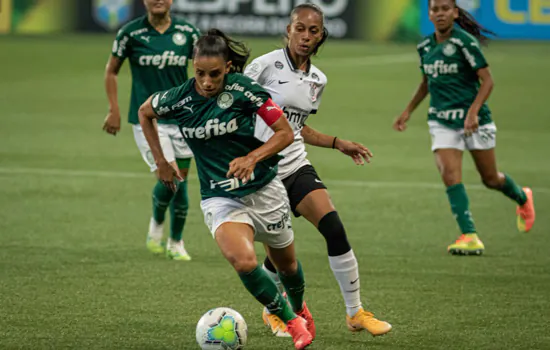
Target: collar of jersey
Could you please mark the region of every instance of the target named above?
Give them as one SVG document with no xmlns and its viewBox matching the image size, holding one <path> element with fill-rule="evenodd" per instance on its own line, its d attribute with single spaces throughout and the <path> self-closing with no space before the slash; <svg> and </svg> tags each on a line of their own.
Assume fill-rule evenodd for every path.
<svg viewBox="0 0 550 350">
<path fill-rule="evenodd" d="M 171 23 L 168 29 L 163 33 L 162 34 L 156 30 L 149 21 L 147 15 L 145 15 L 143 19 L 144 24 L 152 31 L 157 34 L 160 35 L 164 35 L 170 33 L 173 29 L 175 24 L 174 20 L 175 21 L 174 17 L 172 15 L 170 16 L 171 20 Z"/>
<path fill-rule="evenodd" d="M 436 46 L 440 45 L 445 44 L 456 34 L 457 29 L 456 25 L 453 25 L 453 27 L 451 30 L 451 34 L 448 39 L 440 43 L 437 42 L 436 32 L 435 34 L 435 32 L 431 35 L 430 39 L 432 44 Z"/>
<path fill-rule="evenodd" d="M 285 54 L 285 56 L 289 65 L 294 72 L 298 70 L 299 70 L 295 63 L 292 59 L 290 52 L 290 50 L 288 46 L 286 46 L 283 50 Z M 311 67 L 311 60 L 309 59 L 308 58 L 306 70 L 306 74 L 309 74 Z"/>
</svg>

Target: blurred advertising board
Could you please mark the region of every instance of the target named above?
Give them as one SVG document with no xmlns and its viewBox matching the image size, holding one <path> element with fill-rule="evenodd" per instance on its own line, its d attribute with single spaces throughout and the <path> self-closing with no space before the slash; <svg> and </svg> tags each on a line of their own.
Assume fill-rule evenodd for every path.
<svg viewBox="0 0 550 350">
<path fill-rule="evenodd" d="M 0 34 L 9 33 L 11 30 L 11 26 L 12 4 L 12 0 L 0 0 Z"/>
<path fill-rule="evenodd" d="M 183 16 L 202 30 L 216 27 L 230 34 L 249 36 L 282 36 L 289 21 L 289 14 L 293 7 L 300 3 L 311 2 L 317 4 L 324 10 L 327 21 L 327 25 L 332 37 L 341 38 L 353 38 L 357 36 L 357 4 L 361 0 L 216 0 L 173 0 L 172 12 Z M 141 0 L 83 0 L 79 11 L 80 29 L 89 30 L 110 31 L 119 27 L 129 19 L 144 14 L 145 10 Z"/>
<path fill-rule="evenodd" d="M 361 13 L 363 16 L 363 38 L 378 41 L 402 41 L 404 42 L 417 40 L 421 37 L 419 29 L 420 25 L 420 1 L 427 1 L 425 0 L 365 0 Z"/>
<path fill-rule="evenodd" d="M 550 40 L 550 0 L 458 0 L 458 3 L 465 9 L 470 11 L 474 16 L 483 26 L 497 34 L 496 39 L 523 40 Z M 429 20 L 428 15 L 428 2 L 423 0 L 422 9 L 421 31 L 425 36 L 433 31 L 433 26 Z"/>
<path fill-rule="evenodd" d="M 0 32 L 8 32 L 24 34 L 56 33 L 74 30 L 76 22 L 74 14 L 76 6 L 75 1 L 69 0 L 0 0 Z"/>
</svg>

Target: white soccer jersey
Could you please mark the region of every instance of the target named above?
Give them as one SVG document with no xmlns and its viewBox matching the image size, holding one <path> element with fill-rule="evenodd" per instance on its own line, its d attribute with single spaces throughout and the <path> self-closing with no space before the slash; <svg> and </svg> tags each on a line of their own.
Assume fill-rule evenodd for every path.
<svg viewBox="0 0 550 350">
<path fill-rule="evenodd" d="M 310 164 L 308 160 L 304 142 L 301 132 L 310 114 L 315 114 L 319 107 L 322 93 L 327 82 L 327 76 L 311 63 L 306 72 L 298 70 L 286 49 L 278 49 L 255 59 L 246 67 L 244 74 L 257 81 L 271 94 L 273 101 L 279 105 L 283 110 L 294 131 L 294 142 L 280 153 L 285 157 L 279 162 L 279 177 L 283 179 L 291 175 L 304 165 Z M 255 136 L 265 142 L 272 136 L 273 132 L 261 118 L 257 116 Z"/>
</svg>

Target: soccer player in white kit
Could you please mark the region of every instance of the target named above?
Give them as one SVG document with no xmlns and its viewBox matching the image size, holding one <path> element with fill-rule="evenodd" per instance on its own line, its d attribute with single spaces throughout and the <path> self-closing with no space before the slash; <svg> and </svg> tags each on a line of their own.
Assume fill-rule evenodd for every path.
<svg viewBox="0 0 550 350">
<path fill-rule="evenodd" d="M 326 240 L 330 266 L 340 287 L 347 311 L 346 323 L 351 332 L 366 330 L 375 336 L 388 333 L 392 327 L 389 323 L 377 320 L 373 314 L 363 309 L 360 294 L 359 272 L 357 260 L 348 241 L 344 227 L 330 199 L 327 189 L 308 160 L 304 144 L 335 149 L 352 158 L 357 165 L 363 165 L 372 155 L 366 147 L 360 144 L 324 134 L 313 129 L 305 124 L 308 117 L 317 112 L 327 78 L 320 70 L 311 63 L 311 58 L 328 38 L 328 32 L 324 25 L 324 15 L 322 9 L 312 4 L 301 4 L 294 8 L 290 16 L 290 22 L 287 27 L 288 43 L 284 49 L 278 49 L 256 59 L 245 69 L 245 74 L 259 82 L 271 95 L 273 100 L 283 109 L 294 131 L 294 142 L 280 153 L 285 157 L 280 161 L 278 176 L 282 179 L 287 191 L 293 213 L 296 217 L 303 216 L 315 226 Z M 283 322 L 276 316 L 264 309 L 263 316 L 264 321 L 276 336 L 288 336 Z M 257 117 L 256 136 L 261 140 L 267 140 L 274 133 L 261 119 Z M 281 287 L 276 269 L 267 257 L 263 267 Z"/>
</svg>

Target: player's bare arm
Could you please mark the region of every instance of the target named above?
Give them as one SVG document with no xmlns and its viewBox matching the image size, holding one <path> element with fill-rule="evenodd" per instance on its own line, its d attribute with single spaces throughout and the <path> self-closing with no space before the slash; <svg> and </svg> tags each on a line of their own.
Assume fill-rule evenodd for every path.
<svg viewBox="0 0 550 350">
<path fill-rule="evenodd" d="M 483 105 L 488 99 L 492 91 L 494 86 L 494 82 L 489 68 L 485 67 L 477 70 L 477 74 L 481 82 L 481 86 L 480 87 L 476 98 L 469 109 L 465 120 L 464 131 L 466 136 L 469 136 L 477 130 L 479 126 L 479 119 L 478 115 L 480 110 Z"/>
<path fill-rule="evenodd" d="M 406 131 L 406 124 L 409 119 L 411 115 L 427 96 L 429 92 L 428 91 L 428 84 L 426 76 L 422 74 L 422 80 L 415 92 L 411 100 L 401 115 L 394 121 L 393 128 L 397 131 Z"/>
<path fill-rule="evenodd" d="M 149 97 L 146 102 L 142 104 L 138 112 L 139 121 L 146 139 L 149 145 L 156 164 L 158 168 L 158 176 L 160 181 L 162 181 L 165 186 L 169 187 L 172 191 L 176 191 L 177 187 L 175 180 L 183 181 L 183 178 L 179 174 L 177 169 L 172 166 L 165 158 L 162 151 L 158 134 L 155 125 L 155 120 L 157 116 L 152 107 L 151 101 L 151 97 Z"/>
<path fill-rule="evenodd" d="M 123 62 L 118 58 L 110 55 L 105 71 L 105 88 L 109 103 L 109 111 L 104 121 L 103 130 L 110 134 L 115 135 L 120 131 L 120 112 L 118 102 L 118 88 L 117 77 Z"/>
<path fill-rule="evenodd" d="M 324 134 L 306 125 L 305 124 L 301 132 L 301 133 L 305 143 L 313 146 L 337 149 L 344 154 L 351 157 L 357 165 L 363 165 L 370 162 L 370 158 L 374 156 L 369 149 L 363 145 L 359 143 L 341 139 L 337 137 Z"/>
<path fill-rule="evenodd" d="M 270 127 L 274 131 L 274 135 L 261 146 L 244 157 L 236 158 L 230 163 L 227 177 L 235 177 L 241 179 L 245 183 L 249 181 L 257 163 L 266 159 L 278 153 L 290 145 L 293 141 L 294 137 L 291 126 L 286 118 L 281 118 L 282 114 L 282 110 L 278 118 Z"/>
</svg>

